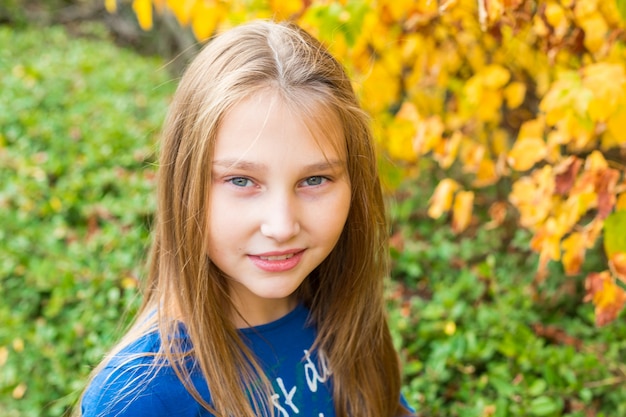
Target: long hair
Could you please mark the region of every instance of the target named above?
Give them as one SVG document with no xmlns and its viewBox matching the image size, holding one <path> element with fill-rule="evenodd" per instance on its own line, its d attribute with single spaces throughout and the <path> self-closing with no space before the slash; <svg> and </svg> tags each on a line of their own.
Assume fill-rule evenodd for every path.
<svg viewBox="0 0 626 417">
<path fill-rule="evenodd" d="M 158 355 L 171 366 L 191 394 L 206 408 L 217 416 L 243 416 L 272 415 L 271 386 L 254 356 L 242 341 L 228 314 L 234 307 L 229 296 L 227 281 L 207 255 L 208 218 L 207 203 L 210 194 L 212 154 L 220 122 L 226 113 L 238 103 L 260 91 L 270 89 L 276 92 L 310 124 L 315 124 L 313 112 L 324 111 L 339 122 L 345 145 L 351 190 L 351 205 L 344 229 L 336 246 L 325 260 L 310 274 L 297 291 L 297 298 L 311 310 L 311 319 L 319 332 L 314 347 L 323 352 L 333 373 L 333 395 L 337 416 L 396 416 L 407 412 L 400 403 L 400 369 L 386 320 L 383 299 L 383 279 L 387 272 L 387 226 L 369 118 L 360 107 L 344 69 L 317 40 L 293 24 L 256 21 L 230 30 L 210 41 L 189 66 L 182 78 L 171 104 L 163 132 L 157 190 L 158 202 L 154 234 L 143 304 L 131 330 L 114 350 L 118 351 L 143 334 L 159 329 L 162 345 Z M 191 355 L 204 376 L 211 394 L 211 405 L 203 401 L 191 381 L 187 364 Z M 191 351 L 180 345 L 180 338 L 167 336 L 175 333 L 177 319 L 184 322 L 193 347 Z"/>
</svg>

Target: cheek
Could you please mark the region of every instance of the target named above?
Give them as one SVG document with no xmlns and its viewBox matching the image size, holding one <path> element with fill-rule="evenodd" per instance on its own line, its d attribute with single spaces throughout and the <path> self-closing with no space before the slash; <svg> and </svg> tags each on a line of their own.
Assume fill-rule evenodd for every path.
<svg viewBox="0 0 626 417">
<path fill-rule="evenodd" d="M 237 221 L 238 216 L 237 206 L 225 203 L 225 199 L 219 197 L 214 195 L 212 200 L 208 205 L 208 214 L 209 218 L 208 223 L 208 238 L 209 252 L 215 253 L 220 248 L 229 244 L 229 236 L 236 236 L 237 226 L 241 222 Z"/>
<path fill-rule="evenodd" d="M 321 217 L 320 225 L 325 231 L 325 233 L 331 237 L 331 235 L 336 239 L 338 239 L 342 232 L 346 222 L 351 204 L 349 185 L 346 190 L 342 193 L 324 210 L 319 212 L 325 213 Z"/>
</svg>

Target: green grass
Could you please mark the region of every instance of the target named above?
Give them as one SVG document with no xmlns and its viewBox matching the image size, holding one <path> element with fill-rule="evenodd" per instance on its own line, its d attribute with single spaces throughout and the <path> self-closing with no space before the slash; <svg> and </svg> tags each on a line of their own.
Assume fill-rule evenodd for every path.
<svg viewBox="0 0 626 417">
<path fill-rule="evenodd" d="M 91 367 L 98 362 L 125 323 L 121 311 L 136 305 L 134 285 L 141 274 L 153 208 L 153 180 L 156 140 L 174 84 L 158 59 L 145 58 L 118 48 L 102 37 L 100 27 L 93 26 L 93 39 L 72 39 L 59 27 L 42 30 L 18 30 L 0 26 L 0 134 L 0 384 L 0 416 L 59 416 L 74 401 Z"/>
</svg>

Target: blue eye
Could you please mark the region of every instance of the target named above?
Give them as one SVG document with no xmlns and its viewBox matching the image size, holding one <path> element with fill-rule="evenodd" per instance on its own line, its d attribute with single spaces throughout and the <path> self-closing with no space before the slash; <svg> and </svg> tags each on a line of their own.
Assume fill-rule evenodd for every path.
<svg viewBox="0 0 626 417">
<path fill-rule="evenodd" d="M 322 184 L 328 179 L 322 176 L 313 176 L 308 178 L 303 182 L 308 186 L 317 186 Z"/>
<path fill-rule="evenodd" d="M 238 187 L 246 187 L 251 185 L 251 181 L 248 179 L 244 177 L 236 177 L 228 179 L 230 180 L 227 181 Z"/>
</svg>

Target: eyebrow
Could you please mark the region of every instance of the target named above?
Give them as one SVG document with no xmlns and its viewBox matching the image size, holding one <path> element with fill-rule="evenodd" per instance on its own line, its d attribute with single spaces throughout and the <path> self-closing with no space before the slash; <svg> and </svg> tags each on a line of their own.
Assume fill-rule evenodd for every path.
<svg viewBox="0 0 626 417">
<path fill-rule="evenodd" d="M 268 167 L 264 164 L 238 159 L 225 159 L 213 161 L 213 166 L 217 166 L 229 169 L 234 169 L 246 171 L 260 171 L 258 172 L 267 171 Z M 344 160 L 334 159 L 336 160 L 331 160 L 319 162 L 307 165 L 303 167 L 303 170 L 309 171 L 322 171 L 330 169 L 335 169 L 345 167 L 346 163 Z"/>
</svg>

